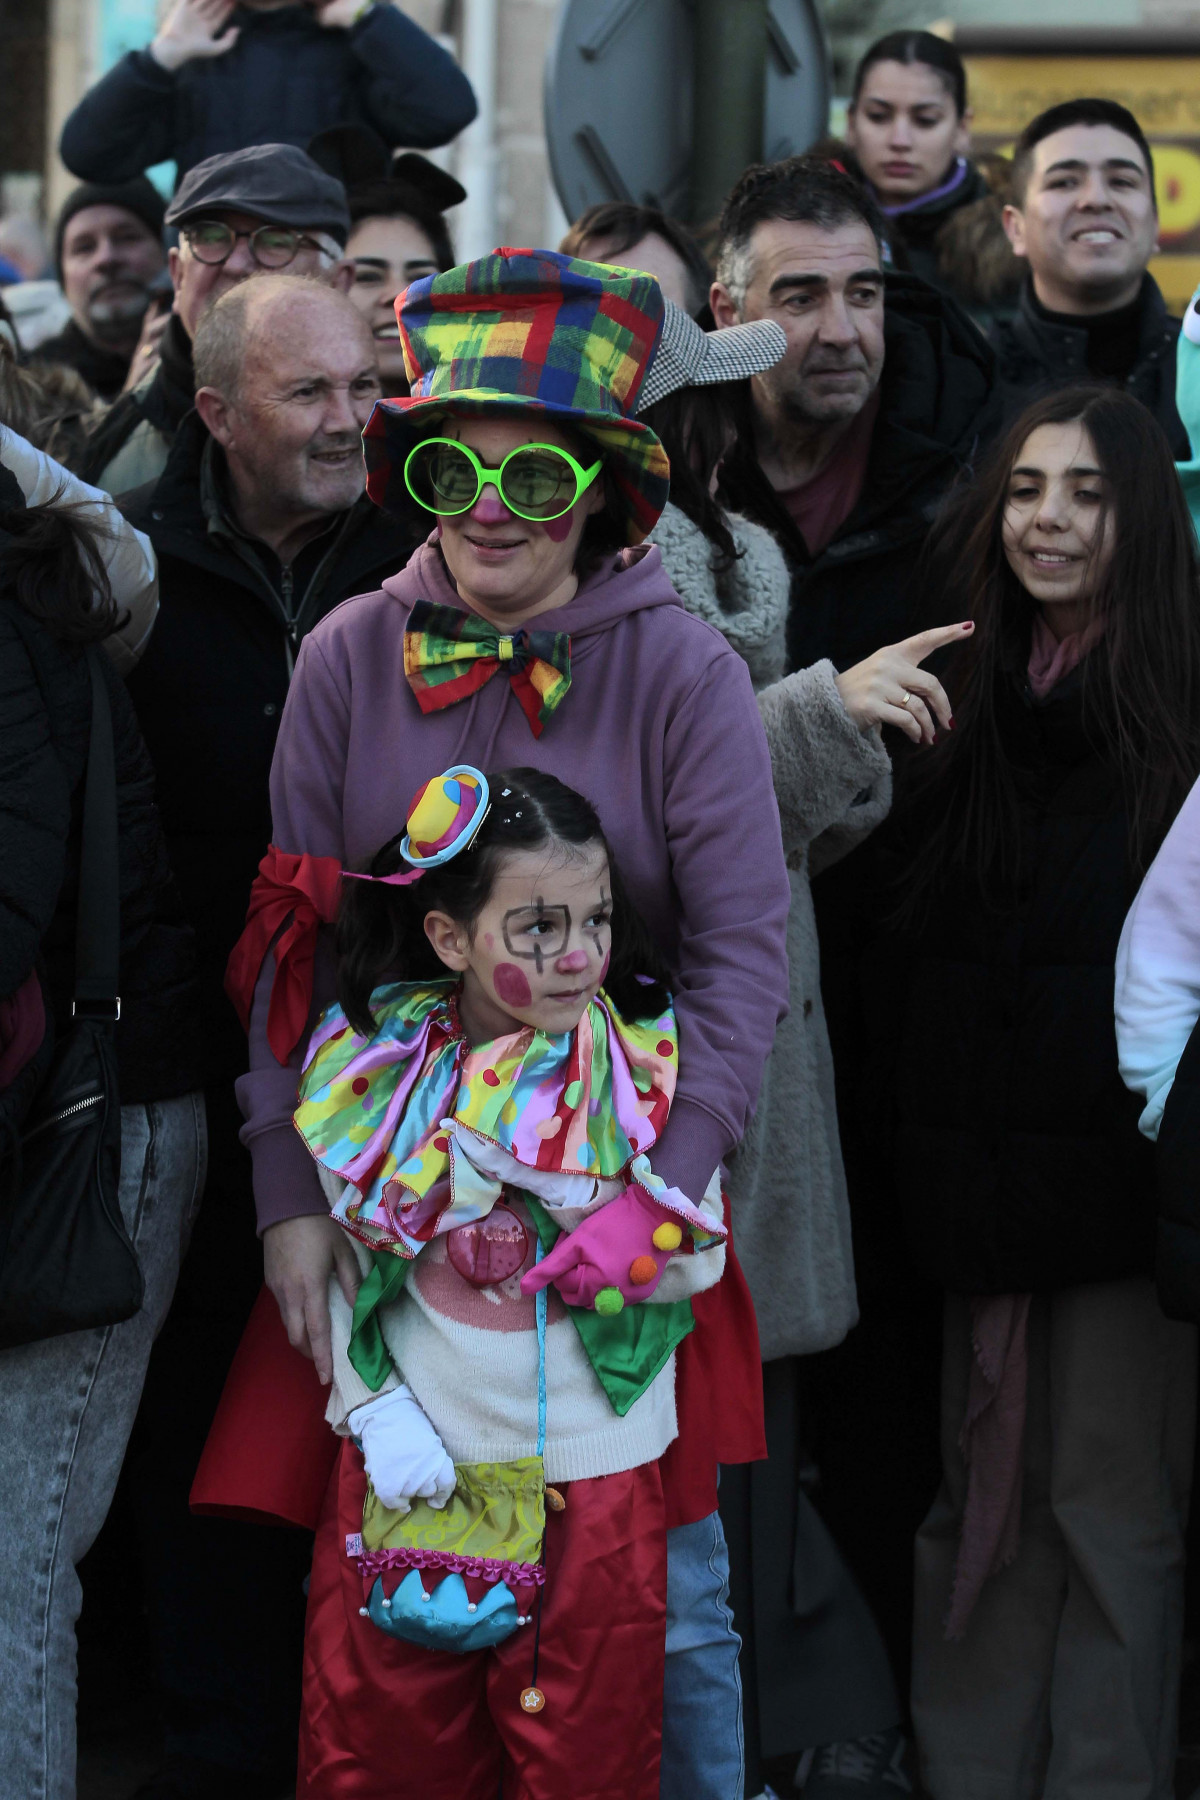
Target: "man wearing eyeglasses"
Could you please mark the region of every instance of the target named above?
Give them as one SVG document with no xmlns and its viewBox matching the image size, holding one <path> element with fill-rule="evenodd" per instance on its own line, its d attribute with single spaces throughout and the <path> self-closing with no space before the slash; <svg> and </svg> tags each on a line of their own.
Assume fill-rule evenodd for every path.
<svg viewBox="0 0 1200 1800">
<path fill-rule="evenodd" d="M 308 277 L 348 292 L 354 268 L 343 256 L 351 222 L 343 186 L 294 145 L 268 144 L 206 159 L 187 174 L 166 212 L 166 225 L 178 227 L 179 242 L 169 250 L 169 270 L 175 298 L 158 346 L 158 366 L 112 407 L 94 430 L 81 470 L 86 479 L 116 495 L 143 485 L 163 472 L 177 429 L 193 404 L 192 342 L 201 316 L 225 291 L 263 272 Z"/>
</svg>

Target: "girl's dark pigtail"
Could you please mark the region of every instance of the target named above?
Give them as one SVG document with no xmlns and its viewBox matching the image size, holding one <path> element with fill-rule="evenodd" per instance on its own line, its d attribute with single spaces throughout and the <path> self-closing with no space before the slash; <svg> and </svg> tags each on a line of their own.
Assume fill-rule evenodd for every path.
<svg viewBox="0 0 1200 1800">
<path fill-rule="evenodd" d="M 369 1005 L 371 993 L 384 977 L 407 963 L 406 949 L 412 937 L 413 913 L 422 939 L 425 904 L 414 896 L 423 883 L 397 888 L 344 878 L 335 935 L 338 999 L 353 1029 L 366 1038 L 374 1035 L 376 1027 Z M 399 853 L 402 832 L 385 844 L 372 860 L 367 872 L 373 875 L 393 874 L 406 866 Z"/>
</svg>

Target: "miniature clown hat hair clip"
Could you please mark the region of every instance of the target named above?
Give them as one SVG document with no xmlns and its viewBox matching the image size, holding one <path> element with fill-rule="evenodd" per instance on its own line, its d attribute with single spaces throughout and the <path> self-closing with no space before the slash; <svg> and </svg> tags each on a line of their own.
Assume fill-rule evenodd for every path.
<svg viewBox="0 0 1200 1800">
<path fill-rule="evenodd" d="M 380 877 L 343 869 L 342 876 L 394 886 L 405 886 L 417 881 L 424 872 L 447 862 L 472 845 L 490 808 L 490 789 L 484 773 L 470 765 L 457 765 L 425 782 L 413 797 L 406 820 L 407 830 L 399 849 L 404 860 L 414 866 L 409 871 Z"/>
</svg>

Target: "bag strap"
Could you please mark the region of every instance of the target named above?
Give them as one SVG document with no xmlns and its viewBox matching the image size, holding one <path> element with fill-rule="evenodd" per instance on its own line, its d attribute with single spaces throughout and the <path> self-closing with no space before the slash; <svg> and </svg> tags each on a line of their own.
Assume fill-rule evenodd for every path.
<svg viewBox="0 0 1200 1800">
<path fill-rule="evenodd" d="M 111 708 L 98 650 L 93 646 L 87 652 L 91 682 L 92 708 L 82 826 L 76 942 L 75 994 L 71 1015 L 97 1018 L 114 1025 L 121 1015 L 119 994 L 120 912 L 116 771 Z"/>
<path fill-rule="evenodd" d="M 538 1427 L 537 1456 L 543 1456 L 545 1447 L 547 1396 L 545 1355 L 548 1299 L 547 1291 L 545 1287 L 539 1289 L 535 1297 L 535 1314 L 538 1349 Z M 540 1236 L 535 1230 L 535 1265 L 541 1261 L 544 1251 Z"/>
</svg>

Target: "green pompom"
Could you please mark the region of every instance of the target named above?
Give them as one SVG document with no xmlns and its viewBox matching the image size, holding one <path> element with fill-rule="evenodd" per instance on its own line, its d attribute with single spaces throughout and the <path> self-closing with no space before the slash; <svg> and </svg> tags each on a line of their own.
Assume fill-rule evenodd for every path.
<svg viewBox="0 0 1200 1800">
<path fill-rule="evenodd" d="M 602 1316 L 614 1316 L 623 1310 L 625 1302 L 620 1290 L 614 1286 L 608 1286 L 599 1291 L 595 1300 L 595 1312 Z"/>
</svg>

